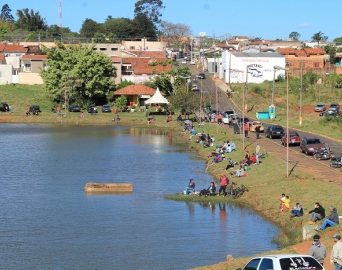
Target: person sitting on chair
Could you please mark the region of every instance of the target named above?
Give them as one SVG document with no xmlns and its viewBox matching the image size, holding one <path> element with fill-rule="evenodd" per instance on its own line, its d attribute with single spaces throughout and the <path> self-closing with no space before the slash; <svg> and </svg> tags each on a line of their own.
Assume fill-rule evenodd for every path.
<svg viewBox="0 0 342 270">
<path fill-rule="evenodd" d="M 189 178 L 189 183 L 187 187 L 186 188 L 186 195 L 188 195 L 194 192 L 195 186 L 195 182 L 193 178 L 191 178 L 193 177 Z"/>
</svg>

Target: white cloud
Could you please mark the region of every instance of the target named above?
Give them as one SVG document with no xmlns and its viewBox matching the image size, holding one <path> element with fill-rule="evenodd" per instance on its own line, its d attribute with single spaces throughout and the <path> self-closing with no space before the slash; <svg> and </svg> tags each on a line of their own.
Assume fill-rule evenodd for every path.
<svg viewBox="0 0 342 270">
<path fill-rule="evenodd" d="M 309 28 L 313 25 L 307 23 L 304 23 L 297 25 L 297 28 Z"/>
</svg>

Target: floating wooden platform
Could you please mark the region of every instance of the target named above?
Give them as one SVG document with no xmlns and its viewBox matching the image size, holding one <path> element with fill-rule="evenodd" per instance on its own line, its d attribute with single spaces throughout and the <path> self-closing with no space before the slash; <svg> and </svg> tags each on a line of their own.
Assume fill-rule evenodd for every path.
<svg viewBox="0 0 342 270">
<path fill-rule="evenodd" d="M 133 184 L 129 183 L 87 183 L 84 188 L 84 191 L 87 193 L 132 193 L 133 191 Z"/>
</svg>

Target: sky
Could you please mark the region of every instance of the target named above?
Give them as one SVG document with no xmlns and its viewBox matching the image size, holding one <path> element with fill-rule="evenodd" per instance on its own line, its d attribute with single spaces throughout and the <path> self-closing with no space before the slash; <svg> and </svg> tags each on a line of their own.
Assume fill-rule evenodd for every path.
<svg viewBox="0 0 342 270">
<path fill-rule="evenodd" d="M 207 36 L 225 37 L 236 36 L 258 37 L 265 40 L 288 39 L 290 32 L 299 32 L 301 41 L 311 41 L 311 37 L 316 33 L 321 32 L 328 37 L 328 42 L 342 36 L 341 17 L 340 12 L 342 5 L 342 0 L 307 0 L 303 1 L 297 0 L 287 0 L 283 1 L 273 0 L 162 0 L 165 7 L 162 11 L 161 20 L 184 24 L 190 26 L 193 35 L 199 36 L 200 32 L 205 32 Z M 62 0 L 62 26 L 67 27 L 74 32 L 79 32 L 83 22 L 87 18 L 102 24 L 109 15 L 115 18 L 124 17 L 134 19 L 134 5 L 139 0 Z M 39 13 L 47 21 L 48 25 L 59 24 L 59 0 L 34 0 L 30 1 L 16 0 L 5 0 L 2 4 L 8 4 L 12 11 L 12 15 L 16 18 L 16 11 L 27 8 Z"/>
</svg>

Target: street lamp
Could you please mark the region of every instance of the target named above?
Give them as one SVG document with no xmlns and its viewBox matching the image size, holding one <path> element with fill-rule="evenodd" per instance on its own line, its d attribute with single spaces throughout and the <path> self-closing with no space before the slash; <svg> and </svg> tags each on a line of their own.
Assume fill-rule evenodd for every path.
<svg viewBox="0 0 342 270">
<path fill-rule="evenodd" d="M 289 175 L 289 74 L 288 72 L 289 68 L 282 67 L 278 66 L 274 66 L 274 73 L 275 75 L 275 70 L 284 70 L 286 74 L 286 94 L 287 98 L 286 109 L 286 137 L 287 141 L 286 146 L 286 177 L 290 176 Z M 274 91 L 274 88 L 273 89 Z"/>
<path fill-rule="evenodd" d="M 244 70 L 232 69 L 230 69 L 229 72 L 231 71 L 240 72 L 242 73 L 242 103 L 243 103 L 242 106 L 242 123 L 244 127 L 244 112 L 245 102 L 245 98 L 244 91 L 245 93 L 244 86 Z M 244 132 L 243 127 L 241 129 L 242 137 L 243 151 L 244 149 Z"/>
</svg>

